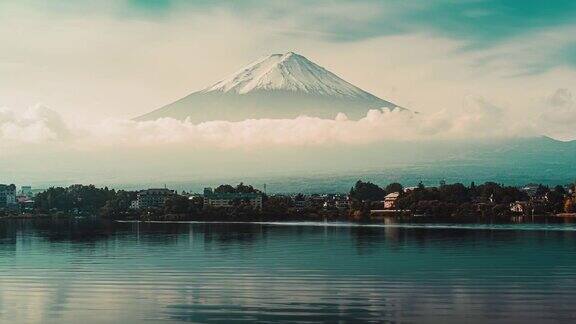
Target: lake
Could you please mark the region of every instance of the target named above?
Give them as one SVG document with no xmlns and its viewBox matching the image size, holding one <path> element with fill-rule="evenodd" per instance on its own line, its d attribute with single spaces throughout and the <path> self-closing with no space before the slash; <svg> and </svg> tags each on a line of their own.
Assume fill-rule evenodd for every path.
<svg viewBox="0 0 576 324">
<path fill-rule="evenodd" d="M 297 322 L 511 323 L 552 323 L 576 321 L 576 226 L 572 224 L 459 225 L 424 225 L 359 226 L 347 224 L 297 223 L 280 224 L 124 223 L 78 220 L 52 221 L 0 221 L 0 323 L 120 323 Z"/>
</svg>

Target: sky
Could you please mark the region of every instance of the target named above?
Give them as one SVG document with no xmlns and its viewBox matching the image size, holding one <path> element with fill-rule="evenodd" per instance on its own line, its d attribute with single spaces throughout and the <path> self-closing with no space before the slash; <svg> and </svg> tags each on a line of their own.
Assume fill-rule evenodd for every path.
<svg viewBox="0 0 576 324">
<path fill-rule="evenodd" d="M 20 0 L 0 3 L 0 121 L 0 155 L 15 157 L 30 144 L 55 152 L 117 147 L 147 147 L 177 143 L 196 149 L 206 146 L 221 148 L 318 145 L 322 146 L 354 141 L 362 145 L 383 140 L 393 133 L 404 139 L 513 137 L 547 135 L 562 140 L 575 139 L 576 105 L 576 1 L 492 0 L 385 1 L 367 0 L 267 1 L 97 0 Z M 375 111 L 359 122 L 336 118 L 332 120 L 299 119 L 279 121 L 214 122 L 198 125 L 172 121 L 137 123 L 129 120 L 210 85 L 262 56 L 288 51 L 297 52 L 354 84 L 384 99 L 418 112 L 419 116 L 400 116 Z"/>
<path fill-rule="evenodd" d="M 0 3 L 0 18 L 4 27 L 0 32 L 3 48 L 0 58 L 0 105 L 20 109 L 41 103 L 63 114 L 82 115 L 88 118 L 123 117 L 130 118 L 149 111 L 211 84 L 263 55 L 293 50 L 304 55 L 353 83 L 377 95 L 419 111 L 436 111 L 447 105 L 455 106 L 467 96 L 479 96 L 517 111 L 566 87 L 571 92 L 576 68 L 576 5 L 573 1 L 453 0 L 425 1 L 271 1 L 188 1 L 176 0 L 56 1 L 24 0 Z"/>
</svg>

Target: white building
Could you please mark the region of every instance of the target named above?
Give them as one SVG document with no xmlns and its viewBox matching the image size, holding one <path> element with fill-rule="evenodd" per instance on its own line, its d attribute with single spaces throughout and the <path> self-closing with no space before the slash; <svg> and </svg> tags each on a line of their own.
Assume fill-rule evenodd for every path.
<svg viewBox="0 0 576 324">
<path fill-rule="evenodd" d="M 162 208 L 166 200 L 170 197 L 176 194 L 173 190 L 163 188 L 161 189 L 149 189 L 138 192 L 137 197 L 136 203 L 130 206 L 136 209 L 157 208 Z"/>
<path fill-rule="evenodd" d="M 257 210 L 261 210 L 262 208 L 263 197 L 261 193 L 214 193 L 211 188 L 204 188 L 204 207 L 221 208 L 232 208 L 237 206 L 243 203 L 247 203 L 253 208 Z"/>
<path fill-rule="evenodd" d="M 399 192 L 394 192 L 385 196 L 384 201 L 384 209 L 392 209 L 396 208 L 396 204 L 400 194 Z"/>
<path fill-rule="evenodd" d="M 515 213 L 524 213 L 529 210 L 528 206 L 528 202 L 523 202 L 517 201 L 515 202 L 510 204 L 510 211 L 514 212 Z"/>
</svg>

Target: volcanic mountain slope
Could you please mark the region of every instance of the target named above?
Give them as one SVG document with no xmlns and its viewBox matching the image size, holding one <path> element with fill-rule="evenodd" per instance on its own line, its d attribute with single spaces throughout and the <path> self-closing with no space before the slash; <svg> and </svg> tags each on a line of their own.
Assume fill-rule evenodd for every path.
<svg viewBox="0 0 576 324">
<path fill-rule="evenodd" d="M 293 118 L 303 115 L 324 118 L 333 118 L 340 112 L 344 113 L 351 119 L 358 119 L 365 116 L 368 109 L 404 109 L 392 103 L 379 98 L 351 84 L 299 54 L 290 52 L 283 54 L 273 54 L 251 64 L 232 75 L 203 90 L 191 94 L 171 104 L 136 118 L 137 121 L 153 120 L 166 117 L 182 120 L 187 119 L 195 123 L 214 120 L 238 121 L 248 119 L 272 118 L 270 119 Z"/>
</svg>

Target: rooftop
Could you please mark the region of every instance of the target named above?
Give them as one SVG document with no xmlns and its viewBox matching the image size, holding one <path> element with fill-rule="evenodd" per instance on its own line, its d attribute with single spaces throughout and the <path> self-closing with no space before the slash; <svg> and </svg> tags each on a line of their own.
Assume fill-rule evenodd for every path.
<svg viewBox="0 0 576 324">
<path fill-rule="evenodd" d="M 385 199 L 394 199 L 399 197 L 400 195 L 400 193 L 398 192 L 392 192 L 394 193 L 387 194 L 385 197 Z"/>
</svg>

